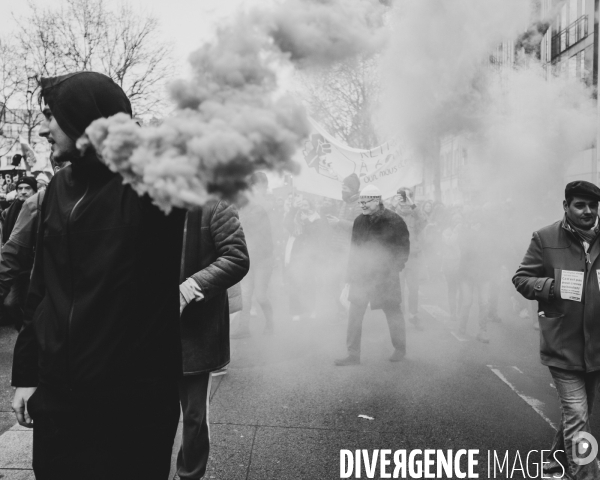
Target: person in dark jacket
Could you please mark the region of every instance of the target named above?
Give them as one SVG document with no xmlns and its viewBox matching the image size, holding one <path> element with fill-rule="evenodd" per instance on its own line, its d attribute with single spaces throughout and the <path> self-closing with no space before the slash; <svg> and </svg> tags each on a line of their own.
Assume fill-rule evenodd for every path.
<svg viewBox="0 0 600 480">
<path fill-rule="evenodd" d="M 339 320 L 347 318 L 348 313 L 340 301 L 340 295 L 344 287 L 348 257 L 350 250 L 350 243 L 353 224 L 356 218 L 362 214 L 360 206 L 358 202 L 360 186 L 360 178 L 354 173 L 344 178 L 342 185 L 342 203 L 336 216 L 330 215 L 325 216 L 329 224 L 333 231 L 331 237 L 327 271 L 325 275 L 330 286 L 330 290 L 335 298 Z"/>
<path fill-rule="evenodd" d="M 16 190 L 17 194 L 13 203 L 5 210 L 1 213 L 2 223 L 2 243 L 3 245 L 8 241 L 25 200 L 37 192 L 37 183 L 33 177 L 24 176 L 16 181 Z"/>
<path fill-rule="evenodd" d="M 181 376 L 181 343 L 179 327 L 179 280 L 185 211 L 175 209 L 167 216 L 156 207 L 148 196 L 140 196 L 117 174 L 110 171 L 90 149 L 82 157 L 75 147 L 75 142 L 93 120 L 122 112 L 132 115 L 130 102 L 121 88 L 106 76 L 91 71 L 41 79 L 44 118 L 39 134 L 49 140 L 54 158 L 72 163 L 58 172 L 48 186 L 42 206 L 35 258 L 23 327 L 15 344 L 12 383 L 16 388 L 13 405 L 19 424 L 33 427 L 33 468 L 37 479 L 163 479 L 168 476 L 172 447 L 179 417 L 178 380 Z"/>
<path fill-rule="evenodd" d="M 600 478 L 600 474 L 593 449 L 589 449 L 590 421 L 595 396 L 600 379 L 600 257 L 598 206 L 600 190 L 596 185 L 583 181 L 574 181 L 566 186 L 563 207 L 566 214 L 562 220 L 534 232 L 530 245 L 520 266 L 513 278 L 514 287 L 528 300 L 537 300 L 540 332 L 540 361 L 549 368 L 561 403 L 562 415 L 561 425 L 554 439 L 544 470 L 544 476 L 568 477 L 576 480 Z M 580 461 L 593 452 L 589 461 Z"/>
<path fill-rule="evenodd" d="M 31 270 L 31 262 L 28 266 L 27 270 L 18 274 L 8 282 L 2 284 L 3 262 L 5 258 L 10 256 L 12 246 L 8 245 L 9 239 L 14 231 L 19 217 L 25 203 L 29 199 L 37 196 L 37 183 L 33 177 L 23 177 L 16 182 L 17 192 L 17 197 L 10 207 L 2 213 L 4 219 L 2 233 L 2 253 L 0 261 L 0 303 L 3 307 L 3 313 L 2 317 L 5 323 L 13 325 L 18 332 L 21 328 L 23 320 L 23 313 L 29 282 L 29 277 Z"/>
<path fill-rule="evenodd" d="M 307 318 L 312 319 L 316 318 L 316 296 L 319 279 L 319 273 L 325 259 L 325 253 L 324 246 L 328 231 L 328 224 L 316 211 L 313 203 L 306 199 L 301 199 L 296 202 L 286 216 L 285 225 L 293 239 L 286 270 L 287 286 L 289 301 L 289 309 L 292 321 L 300 321 Z"/>
<path fill-rule="evenodd" d="M 205 474 L 209 453 L 208 396 L 210 392 L 211 372 L 225 367 L 230 362 L 228 289 L 239 283 L 249 270 L 249 258 L 244 235 L 235 207 L 222 202 L 215 202 L 187 214 L 180 286 L 181 332 L 184 376 L 180 383 L 179 388 L 183 417 L 183 427 L 182 444 L 177 457 L 177 473 L 181 479 L 201 479 Z"/>
<path fill-rule="evenodd" d="M 350 287 L 349 295 L 350 307 L 347 335 L 348 357 L 334 361 L 339 366 L 360 364 L 360 349 L 363 317 L 369 304 L 372 310 L 382 309 L 386 316 L 394 349 L 390 361 L 394 362 L 401 361 L 405 355 L 405 323 L 400 306 L 401 296 L 399 275 L 406 263 L 410 252 L 409 232 L 405 223 L 400 216 L 383 207 L 380 190 L 371 184 L 361 191 L 359 200 L 364 214 L 356 219 L 353 226 L 347 281 Z"/>
</svg>

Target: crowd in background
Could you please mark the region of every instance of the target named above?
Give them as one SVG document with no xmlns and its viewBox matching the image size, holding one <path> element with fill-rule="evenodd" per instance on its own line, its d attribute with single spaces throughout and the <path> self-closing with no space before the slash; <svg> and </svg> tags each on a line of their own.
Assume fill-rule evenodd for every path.
<svg viewBox="0 0 600 480">
<path fill-rule="evenodd" d="M 509 198 L 497 203 L 468 203 L 450 206 L 431 200 L 415 200 L 415 189 L 399 186 L 397 194 L 383 201 L 385 207 L 401 216 L 407 225 L 410 236 L 410 257 L 401 275 L 404 316 L 416 329 L 423 329 L 419 313 L 419 287 L 432 282 L 445 285 L 439 292 L 440 302 L 435 302 L 445 309 L 456 326 L 458 334 L 466 334 L 470 320 L 477 304 L 477 340 L 488 343 L 488 323 L 502 321 L 498 299 L 506 300 L 512 316 L 530 320 L 534 328 L 538 328 L 535 314 L 530 303 L 515 292 L 510 279 L 520 263 L 533 228 L 558 220 L 552 217 L 522 218 L 523 210 Z M 241 208 L 240 217 L 247 236 L 251 257 L 253 249 L 260 252 L 259 256 L 272 258 L 269 269 L 280 269 L 287 292 L 290 318 L 294 321 L 310 320 L 322 315 L 332 322 L 346 321 L 348 311 L 339 299 L 347 268 L 352 222 L 360 213 L 357 203 L 359 182 L 357 177 L 350 185 L 350 193 L 342 201 L 292 190 L 282 194 L 269 194 L 265 184 L 260 194 L 253 196 L 252 205 L 260 204 L 266 215 L 261 228 L 252 228 L 249 216 Z M 248 317 L 257 310 L 252 306 L 252 295 L 246 295 L 244 334 L 232 338 L 249 336 Z M 258 303 L 262 305 L 268 300 L 269 276 L 263 281 Z M 268 307 L 266 333 L 273 332 L 272 309 Z M 338 221 L 348 223 L 345 232 L 338 228 Z"/>
</svg>

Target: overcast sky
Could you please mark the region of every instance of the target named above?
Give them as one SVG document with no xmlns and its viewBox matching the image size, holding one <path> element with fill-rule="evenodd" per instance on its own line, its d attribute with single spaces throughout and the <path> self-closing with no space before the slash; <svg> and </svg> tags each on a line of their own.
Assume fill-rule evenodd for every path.
<svg viewBox="0 0 600 480">
<path fill-rule="evenodd" d="M 253 5 L 264 4 L 264 1 L 254 0 L 128 0 L 137 9 L 154 14 L 160 21 L 165 39 L 174 43 L 176 56 L 183 63 L 191 52 L 210 36 L 215 27 L 238 9 Z M 28 11 L 27 0 L 0 0 L 0 32 L 2 36 L 9 34 L 14 27 L 13 14 L 18 17 L 25 15 Z M 60 6 L 60 0 L 33 0 L 38 6 Z M 105 0 L 110 5 L 117 5 L 119 0 Z"/>
</svg>

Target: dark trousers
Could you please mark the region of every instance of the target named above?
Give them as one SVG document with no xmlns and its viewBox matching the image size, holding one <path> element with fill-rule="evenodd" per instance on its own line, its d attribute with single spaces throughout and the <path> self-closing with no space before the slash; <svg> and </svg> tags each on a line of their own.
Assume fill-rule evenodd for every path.
<svg viewBox="0 0 600 480">
<path fill-rule="evenodd" d="M 211 382 L 211 373 L 202 373 L 204 374 L 186 376 L 181 379 L 179 386 L 179 392 L 183 417 L 183 427 L 182 442 L 177 459 L 177 473 L 182 480 L 200 479 L 205 475 L 209 455 L 210 443 L 209 410 L 209 401 Z"/>
<path fill-rule="evenodd" d="M 368 304 L 359 304 L 351 303 L 350 307 L 347 334 L 347 347 L 350 356 L 356 357 L 360 357 L 363 320 Z M 392 344 L 395 349 L 403 354 L 406 352 L 406 339 L 404 318 L 399 304 L 390 304 L 383 308 L 388 323 Z"/>
<path fill-rule="evenodd" d="M 75 395 L 55 392 L 40 386 L 28 401 L 28 410 L 34 422 L 33 435 L 33 469 L 37 480 L 79 480 L 84 478 L 88 480 L 121 480 L 144 479 L 167 480 L 170 468 L 171 453 L 179 418 L 179 406 L 176 383 L 171 386 L 158 388 L 146 388 L 142 391 L 124 391 L 110 395 L 102 394 Z"/>
</svg>

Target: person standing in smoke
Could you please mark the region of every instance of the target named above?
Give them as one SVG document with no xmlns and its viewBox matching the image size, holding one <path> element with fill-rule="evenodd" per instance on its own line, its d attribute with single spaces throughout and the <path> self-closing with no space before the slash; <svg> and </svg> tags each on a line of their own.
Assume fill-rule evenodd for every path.
<svg viewBox="0 0 600 480">
<path fill-rule="evenodd" d="M 334 235 L 332 241 L 331 254 L 329 260 L 331 266 L 333 291 L 338 309 L 338 314 L 340 318 L 347 318 L 348 313 L 341 303 L 340 298 L 343 287 L 350 247 L 350 243 L 353 225 L 356 218 L 360 216 L 362 212 L 359 201 L 360 178 L 354 173 L 344 179 L 342 185 L 342 198 L 343 202 L 336 216 L 330 215 L 326 215 L 326 219 L 333 230 Z"/>
<path fill-rule="evenodd" d="M 289 307 L 293 321 L 300 321 L 303 317 L 316 318 L 316 295 L 320 269 L 325 260 L 325 251 L 323 246 L 326 242 L 327 224 L 316 211 L 313 204 L 308 199 L 298 199 L 288 214 L 286 220 L 286 227 L 291 234 L 293 238 L 286 275 L 288 283 Z"/>
<path fill-rule="evenodd" d="M 177 473 L 180 479 L 193 480 L 202 478 L 206 470 L 209 454 L 210 444 L 208 407 L 211 382 L 211 372 L 223 369 L 230 361 L 228 289 L 240 282 L 249 271 L 249 259 L 244 234 L 235 207 L 222 201 L 210 203 L 187 214 L 185 228 L 180 290 L 181 330 L 183 365 L 183 376 L 178 385 L 183 415 L 182 444 L 177 457 Z"/>
<path fill-rule="evenodd" d="M 592 412 L 595 396 L 600 380 L 600 293 L 600 252 L 598 207 L 600 188 L 586 180 L 567 183 L 563 204 L 564 218 L 535 232 L 524 258 L 513 279 L 516 290 L 528 300 L 537 300 L 540 332 L 540 361 L 549 368 L 561 404 L 562 416 L 561 423 L 544 466 L 544 474 L 547 478 L 552 475 L 564 473 L 574 480 L 600 479 L 600 473 L 595 457 L 590 463 L 580 462 L 589 452 L 590 442 L 581 435 L 591 434 L 589 417 Z M 579 458 L 574 457 L 575 449 L 579 454 Z"/>
<path fill-rule="evenodd" d="M 100 160 L 92 147 L 81 155 L 74 144 L 93 120 L 119 113 L 132 114 L 131 103 L 121 88 L 107 76 L 92 72 L 80 72 L 41 80 L 41 98 L 44 102 L 40 135 L 49 141 L 54 160 L 72 164 L 57 172 L 47 188 L 41 210 L 34 264 L 23 325 L 15 346 L 11 385 L 16 387 L 12 407 L 20 424 L 33 430 L 33 469 L 37 479 L 166 479 L 170 468 L 171 453 L 180 413 L 177 382 L 181 375 L 181 341 L 179 329 L 179 280 L 185 211 L 176 208 L 167 216 L 146 195 L 140 196 Z"/>
<path fill-rule="evenodd" d="M 368 184 L 361 192 L 359 200 L 363 215 L 355 219 L 352 231 L 351 248 L 348 266 L 347 281 L 350 287 L 349 297 L 350 305 L 347 334 L 348 357 L 334 361 L 336 366 L 356 365 L 360 363 L 360 353 L 363 319 L 369 304 L 372 310 L 382 309 L 385 313 L 389 328 L 394 352 L 388 360 L 395 362 L 403 360 L 406 352 L 405 327 L 401 306 L 401 292 L 399 275 L 407 262 L 410 252 L 409 232 L 402 217 L 383 207 L 381 191 L 376 187 Z"/>
<path fill-rule="evenodd" d="M 483 343 L 489 343 L 488 329 L 489 317 L 488 312 L 489 290 L 490 285 L 489 280 L 491 274 L 498 275 L 497 270 L 489 271 L 487 265 L 496 265 L 497 261 L 491 259 L 499 253 L 491 249 L 492 239 L 490 233 L 495 236 L 495 231 L 485 230 L 482 212 L 471 212 L 467 224 L 461 228 L 458 240 L 460 255 L 458 270 L 458 275 L 460 288 L 459 333 L 465 336 L 472 305 L 477 300 L 479 316 L 478 324 L 479 328 L 476 339 Z M 481 267 L 486 264 L 486 269 Z"/>
<path fill-rule="evenodd" d="M 411 191 L 407 188 L 400 188 L 397 192 L 399 196 L 399 201 L 395 212 L 402 217 L 406 224 L 410 235 L 410 255 L 405 267 L 402 277 L 407 290 L 408 310 L 410 323 L 418 330 L 422 330 L 422 326 L 418 314 L 419 285 L 421 270 L 421 234 L 427 223 L 426 219 L 411 197 Z"/>
<path fill-rule="evenodd" d="M 246 338 L 251 336 L 249 325 L 253 298 L 255 298 L 262 310 L 265 320 L 264 335 L 272 335 L 274 331 L 273 310 L 268 294 L 269 284 L 273 268 L 274 249 L 272 227 L 268 212 L 264 204 L 266 194 L 268 190 L 268 178 L 264 172 L 255 172 L 250 176 L 249 184 L 252 189 L 252 194 L 247 205 L 240 209 L 240 220 L 244 231 L 249 254 L 251 259 L 250 270 L 242 282 L 242 309 L 237 330 L 231 336 L 232 340 Z"/>
</svg>

